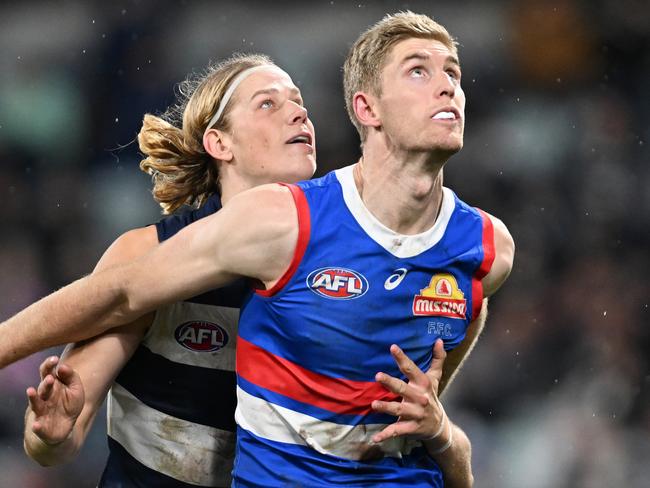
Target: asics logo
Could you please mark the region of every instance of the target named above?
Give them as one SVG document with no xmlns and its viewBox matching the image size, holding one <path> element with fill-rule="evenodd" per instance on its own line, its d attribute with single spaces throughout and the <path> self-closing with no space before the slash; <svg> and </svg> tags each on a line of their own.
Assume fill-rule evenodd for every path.
<svg viewBox="0 0 650 488">
<path fill-rule="evenodd" d="M 394 273 L 387 278 L 384 284 L 385 289 L 390 291 L 396 288 L 402 281 L 406 275 L 408 271 L 404 268 L 397 268 Z"/>
</svg>

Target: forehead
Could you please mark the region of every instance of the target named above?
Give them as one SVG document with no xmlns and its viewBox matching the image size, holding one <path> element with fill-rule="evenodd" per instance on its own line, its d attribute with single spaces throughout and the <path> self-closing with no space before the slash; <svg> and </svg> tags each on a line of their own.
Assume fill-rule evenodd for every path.
<svg viewBox="0 0 650 488">
<path fill-rule="evenodd" d="M 399 42 L 392 48 L 388 60 L 387 66 L 394 65 L 398 65 L 408 58 L 420 55 L 434 59 L 446 60 L 447 58 L 451 58 L 457 63 L 457 55 L 441 42 L 433 39 L 414 38 L 410 38 Z"/>
<path fill-rule="evenodd" d="M 286 90 L 295 91 L 299 93 L 299 89 L 296 87 L 291 78 L 286 72 L 279 68 L 275 67 L 253 73 L 243 80 L 236 91 L 237 98 L 246 100 L 253 96 L 260 90 Z"/>
</svg>

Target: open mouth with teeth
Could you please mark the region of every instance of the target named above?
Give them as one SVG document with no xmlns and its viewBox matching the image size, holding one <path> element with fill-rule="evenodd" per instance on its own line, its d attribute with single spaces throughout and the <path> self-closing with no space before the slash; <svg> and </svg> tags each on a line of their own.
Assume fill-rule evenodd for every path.
<svg viewBox="0 0 650 488">
<path fill-rule="evenodd" d="M 454 112 L 450 111 L 440 111 L 435 114 L 432 118 L 435 120 L 455 120 L 458 118 L 456 114 Z"/>
</svg>

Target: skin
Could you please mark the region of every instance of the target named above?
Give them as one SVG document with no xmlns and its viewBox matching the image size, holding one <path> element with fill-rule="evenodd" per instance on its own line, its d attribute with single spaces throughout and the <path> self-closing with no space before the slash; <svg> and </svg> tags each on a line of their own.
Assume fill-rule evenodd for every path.
<svg viewBox="0 0 650 488">
<path fill-rule="evenodd" d="M 41 381 L 37 388 L 27 388 L 28 405 L 25 418 L 24 445 L 26 453 L 44 467 L 72 461 L 83 445 L 97 413 L 116 377 L 134 353 L 152 322 L 154 314 L 148 314 L 126 325 L 107 332 L 91 340 L 68 345 L 60 359 L 55 356 L 46 358 L 39 368 Z M 106 251 L 95 268 L 95 272 L 132 260 L 144 254 L 158 244 L 155 227 L 151 226 L 145 228 L 132 230 L 119 237 Z"/>
<path fill-rule="evenodd" d="M 0 366 L 33 352 L 64 341 L 84 339 L 129 321 L 164 304 L 191 297 L 203 291 L 225 285 L 237 275 L 258 279 L 262 287 L 270 288 L 279 280 L 291 261 L 298 234 L 298 219 L 293 199 L 286 188 L 275 185 L 264 185 L 236 195 L 223 210 L 188 227 L 138 260 L 88 276 L 41 300 L 3 324 L 3 338 L 0 344 Z M 463 125 L 461 120 L 441 121 L 431 119 L 437 111 L 455 108 L 461 115 L 464 111 L 464 96 L 459 88 L 459 80 L 452 81 L 448 72 L 451 52 L 437 40 L 408 39 L 396 44 L 382 73 L 382 96 L 357 91 L 353 104 L 357 118 L 368 130 L 362 161 L 355 169 L 356 184 L 366 208 L 382 223 L 396 232 L 411 234 L 423 232 L 435 223 L 442 196 L 442 168 L 451 154 L 462 147 Z M 380 375 L 377 379 L 394 393 L 409 392 L 402 401 L 373 405 L 377 411 L 401 413 L 399 421 L 378 435 L 413 435 L 425 440 L 424 444 L 443 468 L 446 486 L 472 486 L 467 437 L 458 438 L 454 429 L 454 443 L 440 456 L 435 451 L 447 444 L 453 428 L 444 429 L 431 440 L 445 422 L 451 425 L 437 398 L 437 384 L 423 372 L 410 369 L 402 363 L 400 353 L 392 346 L 391 352 L 405 372 L 409 382 Z M 483 280 L 485 292 L 497 289 L 511 270 L 514 246 L 505 226 L 497 219 L 490 217 L 494 225 L 496 258 L 491 270 Z M 394 121 L 400 105 L 407 115 L 399 124 Z M 42 317 L 48 316 L 48 331 L 39 327 Z M 386 193 L 397 196 L 389 202 L 382 198 Z M 418 67 L 407 64 L 417 58 Z M 240 224 L 244 218 L 248 224 L 243 229 Z M 424 68 L 426 76 L 414 70 Z"/>
<path fill-rule="evenodd" d="M 223 205 L 235 194 L 260 184 L 272 181 L 286 181 L 293 182 L 311 177 L 315 169 L 315 133 L 298 89 L 287 74 L 279 68 L 253 74 L 243 82 L 235 93 L 230 118 L 231 131 L 209 130 L 204 139 L 206 149 L 220 166 Z M 133 322 L 105 333 L 91 340 L 69 345 L 60 359 L 56 356 L 47 358 L 39 368 L 40 382 L 37 388 L 31 387 L 26 390 L 29 404 L 26 412 L 24 444 L 26 452 L 43 466 L 64 463 L 74 458 L 83 444 L 99 409 L 117 375 L 133 354 L 153 321 L 154 314 L 147 314 Z M 128 262 L 145 254 L 159 244 L 154 225 L 130 231 L 120 236 L 104 254 L 95 268 L 95 272 Z M 307 134 L 312 143 L 287 145 L 285 141 L 300 133 Z M 256 158 L 250 157 L 257 151 L 264 156 Z M 283 165 L 273 164 L 278 160 L 284 161 Z M 241 143 L 251 139 L 250 145 Z"/>
</svg>

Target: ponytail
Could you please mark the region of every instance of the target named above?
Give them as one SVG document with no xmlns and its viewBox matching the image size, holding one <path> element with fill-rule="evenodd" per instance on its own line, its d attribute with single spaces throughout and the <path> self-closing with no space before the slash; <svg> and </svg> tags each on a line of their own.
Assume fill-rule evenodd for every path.
<svg viewBox="0 0 650 488">
<path fill-rule="evenodd" d="M 253 66 L 274 64 L 266 55 L 252 54 L 236 54 L 221 63 L 208 66 L 204 72 L 191 75 L 177 86 L 177 102 L 160 117 L 145 113 L 142 127 L 138 135 L 139 148 L 145 157 L 140 164 L 141 170 L 152 176 L 153 185 L 153 197 L 161 205 L 164 214 L 170 214 L 184 205 L 199 207 L 212 195 L 220 192 L 218 162 L 207 153 L 203 146 L 203 134 L 232 81 L 239 73 Z M 223 115 L 213 127 L 222 130 L 229 130 L 229 117 L 230 105 L 227 101 Z"/>
<path fill-rule="evenodd" d="M 183 205 L 201 206 L 209 196 L 219 192 L 218 175 L 218 167 L 210 156 L 205 152 L 202 143 L 191 137 L 186 137 L 183 131 L 161 118 L 146 113 L 138 138 L 139 148 L 146 157 L 140 162 L 140 169 L 152 176 L 153 186 L 153 197 L 162 206 L 164 215 L 172 213 Z"/>
</svg>

